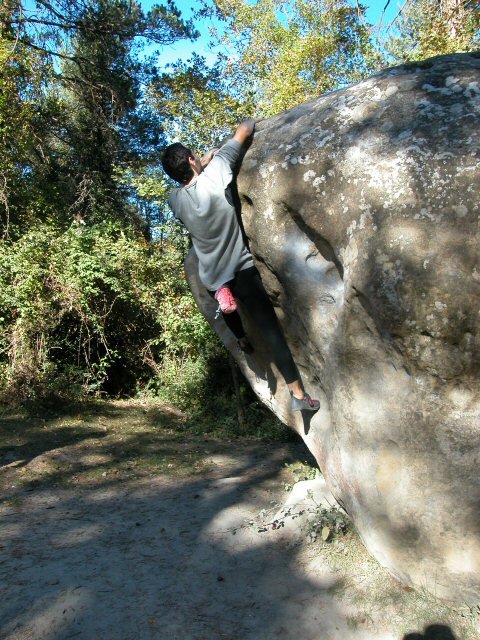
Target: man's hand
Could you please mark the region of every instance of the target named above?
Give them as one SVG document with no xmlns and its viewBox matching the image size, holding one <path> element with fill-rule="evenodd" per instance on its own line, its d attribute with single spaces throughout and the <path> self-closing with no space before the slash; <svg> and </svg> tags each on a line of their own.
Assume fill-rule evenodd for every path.
<svg viewBox="0 0 480 640">
<path fill-rule="evenodd" d="M 241 123 L 237 128 L 233 137 L 233 139 L 238 141 L 243 145 L 248 138 L 254 133 L 255 125 L 258 120 L 254 119 L 248 119 Z"/>
<path fill-rule="evenodd" d="M 218 148 L 213 148 L 204 154 L 200 161 L 202 168 L 205 168 L 216 154 L 219 150 Z"/>
</svg>

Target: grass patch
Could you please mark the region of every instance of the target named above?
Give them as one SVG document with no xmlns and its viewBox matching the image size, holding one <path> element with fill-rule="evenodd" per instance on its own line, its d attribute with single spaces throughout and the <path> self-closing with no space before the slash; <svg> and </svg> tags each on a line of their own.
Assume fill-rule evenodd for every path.
<svg viewBox="0 0 480 640">
<path fill-rule="evenodd" d="M 58 408 L 27 410 L 10 413 L 5 410 L 0 416 L 0 487 L 4 489 L 37 487 L 46 484 L 66 488 L 77 485 L 92 486 L 109 479 L 128 480 L 164 473 L 174 476 L 184 476 L 204 471 L 209 468 L 208 455 L 221 447 L 221 442 L 192 434 L 187 428 L 188 420 L 185 415 L 167 406 L 120 401 L 116 402 L 92 402 L 69 405 Z"/>
<path fill-rule="evenodd" d="M 281 423 L 271 411 L 258 400 L 251 387 L 240 375 L 239 398 L 236 397 L 232 380 L 231 361 L 224 347 L 218 343 L 199 357 L 182 359 L 174 356 L 165 357 L 158 380 L 154 380 L 143 392 L 148 402 L 158 401 L 173 405 L 188 414 L 189 419 L 185 424 L 185 431 L 197 435 L 205 435 L 223 439 L 246 437 L 261 441 L 274 441 L 285 442 L 301 440 L 295 432 Z M 245 416 L 244 425 L 240 426 L 238 416 L 238 400 Z"/>
<path fill-rule="evenodd" d="M 443 625 L 452 630 L 457 640 L 478 640 L 480 636 L 480 608 L 461 605 L 437 599 L 431 594 L 424 590 L 419 591 L 403 585 L 393 578 L 367 551 L 355 530 L 351 529 L 343 536 L 335 538 L 330 542 L 317 541 L 311 546 L 341 579 L 329 590 L 353 608 L 348 617 L 349 626 L 378 629 L 380 622 L 383 627 L 398 629 L 399 639 L 408 634 L 418 633 L 420 638 L 448 638 L 444 635 L 423 635 L 428 626 Z"/>
<path fill-rule="evenodd" d="M 132 480 L 159 474 L 182 477 L 209 471 L 212 467 L 210 459 L 213 454 L 223 452 L 225 441 L 277 440 L 252 428 L 252 433 L 239 433 L 238 425 L 228 421 L 216 423 L 214 427 L 162 403 L 150 401 L 86 401 L 58 406 L 39 406 L 14 411 L 5 409 L 0 413 L 0 487 L 8 501 L 20 489 L 26 490 L 48 485 L 60 488 L 70 488 L 76 486 L 95 487 L 102 483 Z M 288 483 L 292 474 L 286 473 Z"/>
</svg>

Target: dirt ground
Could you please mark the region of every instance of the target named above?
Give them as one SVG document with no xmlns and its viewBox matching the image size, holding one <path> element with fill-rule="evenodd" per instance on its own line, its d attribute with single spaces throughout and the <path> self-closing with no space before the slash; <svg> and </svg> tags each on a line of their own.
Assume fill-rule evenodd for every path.
<svg viewBox="0 0 480 640">
<path fill-rule="evenodd" d="M 72 638 L 91 640 L 268 640 L 272 639 L 319 640 L 472 640 L 480 637 L 479 610 L 442 603 L 397 584 L 366 554 L 354 531 L 327 542 L 309 542 L 301 529 L 262 527 L 285 501 L 294 480 L 312 477 L 302 442 L 268 443 L 239 438 L 222 441 L 189 432 L 186 417 L 168 408 L 116 402 L 55 415 L 4 414 L 0 422 L 0 488 L 0 638 L 11 640 L 66 640 Z"/>
</svg>

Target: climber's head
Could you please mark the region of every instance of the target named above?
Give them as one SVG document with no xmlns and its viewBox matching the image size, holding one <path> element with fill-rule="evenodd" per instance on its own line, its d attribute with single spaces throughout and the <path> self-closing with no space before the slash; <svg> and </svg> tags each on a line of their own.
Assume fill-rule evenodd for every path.
<svg viewBox="0 0 480 640">
<path fill-rule="evenodd" d="M 180 143 L 173 143 L 165 148 L 162 154 L 161 160 L 163 168 L 170 177 L 181 184 L 186 184 L 190 182 L 195 175 L 201 173 L 202 168 L 199 156 L 195 154 L 189 149 Z"/>
</svg>

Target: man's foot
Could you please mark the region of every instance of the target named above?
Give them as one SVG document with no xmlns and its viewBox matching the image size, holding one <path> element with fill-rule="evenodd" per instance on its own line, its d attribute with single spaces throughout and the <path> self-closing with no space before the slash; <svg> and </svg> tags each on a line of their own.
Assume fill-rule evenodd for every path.
<svg viewBox="0 0 480 640">
<path fill-rule="evenodd" d="M 305 392 L 303 398 L 296 398 L 292 393 L 291 398 L 291 407 L 292 411 L 300 411 L 305 410 L 314 412 L 319 410 L 320 406 L 320 401 L 313 399 Z"/>
<path fill-rule="evenodd" d="M 214 298 L 218 301 L 221 312 L 227 314 L 231 313 L 237 310 L 237 303 L 229 287 L 227 286 L 221 286 L 215 293 Z"/>
<path fill-rule="evenodd" d="M 241 351 L 246 354 L 251 354 L 255 351 L 253 347 L 250 343 L 246 335 L 244 337 L 238 340 L 237 344 Z"/>
</svg>

